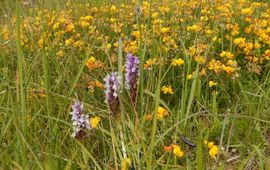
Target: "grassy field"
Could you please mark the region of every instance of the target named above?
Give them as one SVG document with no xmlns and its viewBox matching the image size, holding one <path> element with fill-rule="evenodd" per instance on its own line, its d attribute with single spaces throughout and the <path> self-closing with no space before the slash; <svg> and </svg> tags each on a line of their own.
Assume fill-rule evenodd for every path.
<svg viewBox="0 0 270 170">
<path fill-rule="evenodd" d="M 64 1 L 42 0 L 1 0 L 0 5 L 0 120 L 0 169 L 53 169 L 119 169 L 123 170 L 146 169 L 179 169 L 270 170 L 270 4 L 266 1 L 238 0 L 165 0 L 133 1 L 69 0 Z"/>
</svg>

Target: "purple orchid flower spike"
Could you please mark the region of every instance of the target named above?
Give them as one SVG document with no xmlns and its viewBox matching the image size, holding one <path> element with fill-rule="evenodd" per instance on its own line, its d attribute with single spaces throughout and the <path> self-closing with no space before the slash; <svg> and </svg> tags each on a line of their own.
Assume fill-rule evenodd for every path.
<svg viewBox="0 0 270 170">
<path fill-rule="evenodd" d="M 72 115 L 71 121 L 72 119 L 73 123 L 73 134 L 70 136 L 77 138 L 77 139 L 81 139 L 85 137 L 86 133 L 86 131 L 91 129 L 89 121 L 89 119 L 88 115 L 83 114 L 84 111 L 83 104 L 77 101 L 72 106 L 72 112 L 69 113 Z"/>
<path fill-rule="evenodd" d="M 104 80 L 105 82 L 105 101 L 108 105 L 109 109 L 112 114 L 112 115 L 117 117 L 119 115 L 120 107 L 119 96 L 118 96 L 121 84 L 121 79 L 117 72 L 113 72 L 113 73 L 107 75 Z"/>
<path fill-rule="evenodd" d="M 139 58 L 136 56 L 131 55 L 133 54 L 128 54 L 125 66 L 125 86 L 128 91 L 129 91 L 131 99 L 132 102 L 135 103 L 137 95 L 138 82 L 139 76 Z"/>
</svg>

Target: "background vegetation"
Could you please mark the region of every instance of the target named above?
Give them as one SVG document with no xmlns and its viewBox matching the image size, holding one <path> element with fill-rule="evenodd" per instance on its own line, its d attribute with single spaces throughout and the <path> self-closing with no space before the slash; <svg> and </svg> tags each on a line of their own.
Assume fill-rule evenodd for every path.
<svg viewBox="0 0 270 170">
<path fill-rule="evenodd" d="M 179 1 L 170 0 L 156 1 L 87 1 L 83 0 L 69 1 L 15 1 L 4 0 L 0 2 L 1 25 L 0 32 L 0 131 L 0 169 L 172 169 L 270 169 L 269 155 L 270 93 L 269 61 L 270 57 L 270 10 L 268 2 L 258 2 L 247 0 L 210 1 L 205 0 Z M 132 104 L 128 92 L 124 87 L 120 94 L 121 110 L 118 118 L 111 115 L 104 100 L 104 77 L 114 71 L 123 74 L 127 53 L 138 56 L 140 61 L 140 74 L 137 101 Z M 98 116 L 101 120 L 96 128 L 92 128 L 81 141 L 72 137 L 71 105 L 80 100 L 84 105 L 86 114 L 91 118 Z M 211 141 L 219 150 L 213 155 L 209 154 Z"/>
</svg>

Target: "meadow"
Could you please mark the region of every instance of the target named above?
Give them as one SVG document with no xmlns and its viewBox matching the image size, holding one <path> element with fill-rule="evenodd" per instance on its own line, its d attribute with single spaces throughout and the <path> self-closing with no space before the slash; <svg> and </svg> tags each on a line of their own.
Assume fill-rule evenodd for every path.
<svg viewBox="0 0 270 170">
<path fill-rule="evenodd" d="M 1 0 L 0 6 L 0 169 L 44 169 L 53 170 L 62 169 L 135 170 L 139 169 L 156 170 L 188 169 L 253 170 L 270 170 L 270 3 L 266 1 L 242 0 L 107 0 L 65 0 L 61 1 L 45 0 Z"/>
</svg>

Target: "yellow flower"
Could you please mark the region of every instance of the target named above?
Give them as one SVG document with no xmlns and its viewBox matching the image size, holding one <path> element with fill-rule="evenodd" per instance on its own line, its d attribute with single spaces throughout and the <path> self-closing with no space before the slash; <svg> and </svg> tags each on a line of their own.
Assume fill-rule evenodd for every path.
<svg viewBox="0 0 270 170">
<path fill-rule="evenodd" d="M 195 61 L 201 64 L 204 64 L 206 60 L 205 59 L 203 56 L 199 55 L 198 55 L 194 57 Z"/>
<path fill-rule="evenodd" d="M 95 57 L 91 56 L 86 62 L 86 65 L 90 71 L 91 70 L 94 69 L 96 67 L 95 62 L 96 64 L 96 60 Z"/>
<path fill-rule="evenodd" d="M 206 71 L 205 68 L 202 68 L 200 72 L 199 71 L 200 76 L 205 76 L 206 75 Z"/>
<path fill-rule="evenodd" d="M 251 8 L 245 8 L 241 10 L 242 14 L 247 15 L 252 15 L 253 11 Z"/>
<path fill-rule="evenodd" d="M 95 57 L 91 56 L 87 61 L 87 63 L 95 63 L 96 60 Z"/>
<path fill-rule="evenodd" d="M 132 163 L 132 160 L 130 158 L 126 158 L 122 160 L 121 166 L 121 170 L 128 170 Z"/>
<path fill-rule="evenodd" d="M 170 32 L 168 31 L 171 30 L 167 27 L 163 27 L 162 29 L 161 27 L 161 32 L 164 33 Z"/>
<path fill-rule="evenodd" d="M 74 39 L 72 38 L 67 39 L 65 42 L 66 47 L 67 46 L 74 42 Z"/>
<path fill-rule="evenodd" d="M 222 65 L 222 69 L 229 75 L 231 75 L 235 70 L 236 69 L 230 66 Z"/>
<path fill-rule="evenodd" d="M 227 65 L 234 67 L 237 67 L 237 62 L 234 60 L 228 60 L 227 63 Z"/>
<path fill-rule="evenodd" d="M 103 87 L 104 89 L 104 86 L 101 82 L 97 81 L 95 81 L 95 86 L 102 89 Z"/>
<path fill-rule="evenodd" d="M 31 95 L 30 98 L 34 96 L 45 97 L 46 97 L 45 89 L 43 88 L 35 89 L 37 88 L 33 88 L 30 90 L 29 91 Z"/>
<path fill-rule="evenodd" d="M 114 42 L 116 43 L 113 43 L 113 46 L 116 48 L 118 48 L 119 45 L 118 42 Z"/>
<path fill-rule="evenodd" d="M 44 43 L 42 37 L 40 40 L 39 38 L 38 44 L 39 48 L 42 48 Z"/>
<path fill-rule="evenodd" d="M 74 23 L 69 23 L 67 26 L 65 31 L 68 32 L 73 32 L 75 28 L 73 24 Z"/>
<path fill-rule="evenodd" d="M 55 54 L 59 57 L 63 57 L 64 55 L 64 51 L 62 50 L 59 51 Z"/>
<path fill-rule="evenodd" d="M 210 35 L 214 32 L 212 30 L 208 29 L 205 31 L 207 35 Z"/>
<path fill-rule="evenodd" d="M 222 63 L 218 60 L 213 59 L 209 62 L 208 67 L 209 68 L 207 69 L 212 70 L 216 73 L 219 73 L 220 72 L 222 67 Z"/>
<path fill-rule="evenodd" d="M 157 18 L 159 14 L 158 12 L 153 12 L 155 13 L 152 13 L 151 17 L 153 18 Z"/>
<path fill-rule="evenodd" d="M 130 34 L 135 37 L 137 38 L 135 39 L 139 39 L 140 37 L 140 32 L 138 31 L 134 31 Z"/>
<path fill-rule="evenodd" d="M 216 86 L 217 84 L 217 83 L 213 81 L 209 81 L 209 84 L 208 82 L 209 87 Z"/>
<path fill-rule="evenodd" d="M 174 94 L 173 90 L 171 86 L 163 86 L 161 89 L 161 90 L 164 94 L 168 94 L 166 93 L 170 94 Z"/>
<path fill-rule="evenodd" d="M 184 64 L 184 62 L 181 58 L 177 59 L 176 58 L 172 60 L 171 65 L 174 66 L 182 66 L 180 65 Z"/>
<path fill-rule="evenodd" d="M 265 51 L 263 55 L 266 60 L 269 60 L 270 58 L 270 49 L 269 49 L 265 50 Z"/>
<path fill-rule="evenodd" d="M 181 150 L 180 146 L 174 144 L 173 146 L 172 144 L 173 150 L 173 154 L 178 157 L 181 158 L 184 156 L 184 152 Z"/>
<path fill-rule="evenodd" d="M 188 80 L 192 79 L 193 75 L 194 74 L 188 74 L 187 77 Z"/>
<path fill-rule="evenodd" d="M 77 41 L 76 41 L 73 43 L 75 47 L 82 47 L 84 43 L 84 42 L 79 40 Z"/>
<path fill-rule="evenodd" d="M 156 58 L 152 58 L 154 59 L 148 59 L 144 65 L 144 69 L 151 69 L 151 66 L 154 64 L 156 64 Z"/>
<path fill-rule="evenodd" d="M 196 32 L 200 30 L 200 27 L 199 26 L 195 24 L 196 25 L 188 26 L 187 29 L 188 31 L 192 31 Z"/>
<path fill-rule="evenodd" d="M 209 153 L 210 157 L 214 158 L 215 160 L 218 153 L 218 147 L 215 145 L 213 145 L 209 151 Z"/>
<path fill-rule="evenodd" d="M 214 146 L 214 142 L 208 142 L 207 145 L 208 149 L 210 149 Z"/>
<path fill-rule="evenodd" d="M 115 5 L 112 5 L 111 8 L 112 11 L 115 11 L 117 9 Z"/>
<path fill-rule="evenodd" d="M 212 38 L 212 42 L 215 42 L 217 40 L 217 36 L 215 36 Z"/>
<path fill-rule="evenodd" d="M 158 112 L 157 115 L 157 119 L 162 119 L 163 117 L 168 115 L 168 111 L 164 108 L 160 106 L 159 105 L 157 112 Z"/>
<path fill-rule="evenodd" d="M 257 42 L 254 44 L 255 49 L 257 49 L 261 48 L 261 44 Z"/>
<path fill-rule="evenodd" d="M 0 35 L 3 35 L 1 36 L 5 39 L 3 40 L 8 40 L 8 39 L 10 35 L 10 33 L 7 26 L 5 25 L 3 29 L 0 33 Z"/>
<path fill-rule="evenodd" d="M 89 90 L 91 90 L 93 93 L 94 89 L 95 88 L 99 88 L 103 89 L 104 87 L 104 86 L 101 82 L 97 81 L 91 81 L 87 84 L 89 85 L 87 86 Z"/>
<path fill-rule="evenodd" d="M 88 22 L 83 20 L 79 22 L 79 25 L 82 27 L 87 27 L 91 24 Z"/>
<path fill-rule="evenodd" d="M 94 64 L 96 62 L 96 58 L 92 56 L 86 61 L 86 65 L 90 64 Z"/>
<path fill-rule="evenodd" d="M 226 51 L 222 51 L 220 54 L 221 57 L 225 57 L 229 59 L 231 59 L 235 56 L 230 52 Z"/>
<path fill-rule="evenodd" d="M 91 127 L 94 129 L 97 128 L 98 125 L 101 120 L 101 118 L 97 116 L 93 117 L 91 117 L 90 120 Z"/>
<path fill-rule="evenodd" d="M 209 156 L 213 158 L 214 159 L 216 159 L 216 157 L 219 151 L 218 150 L 218 146 L 213 143 L 215 142 L 211 142 L 205 141 L 204 142 L 207 146 L 209 150 Z"/>
<path fill-rule="evenodd" d="M 108 43 L 106 46 L 106 48 L 108 51 L 111 47 L 111 44 Z"/>
<path fill-rule="evenodd" d="M 234 38 L 234 43 L 235 45 L 239 45 L 240 47 L 244 45 L 242 44 L 245 44 L 245 40 L 247 39 L 240 37 L 235 39 Z"/>
<path fill-rule="evenodd" d="M 148 65 L 152 65 L 155 64 L 156 60 L 157 59 L 150 59 L 146 61 L 147 66 Z"/>
</svg>

